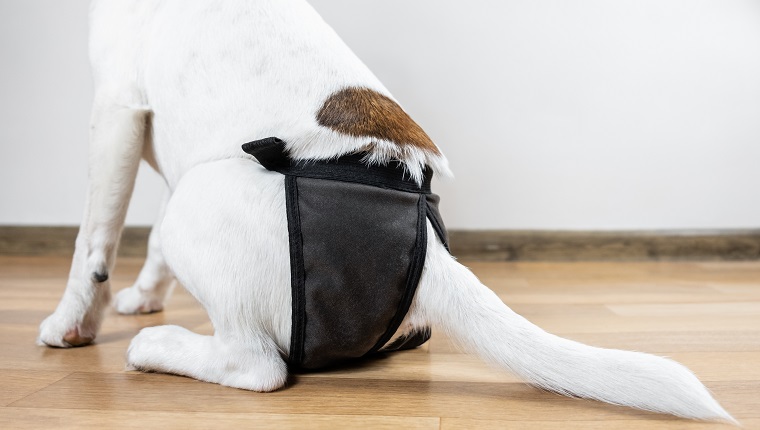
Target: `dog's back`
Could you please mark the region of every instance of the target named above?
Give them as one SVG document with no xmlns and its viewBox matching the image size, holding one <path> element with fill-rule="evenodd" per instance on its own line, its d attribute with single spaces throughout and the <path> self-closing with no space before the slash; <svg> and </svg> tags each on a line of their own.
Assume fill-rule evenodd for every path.
<svg viewBox="0 0 760 430">
<path fill-rule="evenodd" d="M 396 121 L 387 127 L 405 127 L 414 138 L 406 142 L 373 132 L 372 128 L 384 127 L 378 121 L 389 118 L 408 118 L 379 81 L 308 4 L 297 0 L 153 1 L 123 1 L 95 0 L 91 12 L 91 58 L 98 92 L 125 105 L 143 106 L 152 112 L 152 133 L 155 164 L 172 187 L 191 166 L 207 161 L 240 156 L 240 143 L 275 134 L 287 142 L 291 157 L 302 159 L 323 159 L 362 149 L 376 152 L 379 161 L 393 157 L 408 161 L 410 173 L 419 178 L 425 164 L 445 171 L 445 160 L 426 136 L 417 137 L 421 129 L 412 121 Z M 334 102 L 343 89 L 344 103 L 372 105 L 359 114 L 366 125 L 350 130 L 320 125 L 318 115 L 332 95 Z M 347 88 L 358 89 L 345 100 Z"/>
</svg>

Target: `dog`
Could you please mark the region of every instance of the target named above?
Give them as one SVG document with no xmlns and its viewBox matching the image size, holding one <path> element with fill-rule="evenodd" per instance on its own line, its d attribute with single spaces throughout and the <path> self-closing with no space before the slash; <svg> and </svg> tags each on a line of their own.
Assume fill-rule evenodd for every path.
<svg viewBox="0 0 760 430">
<path fill-rule="evenodd" d="M 430 172 L 449 175 L 446 158 L 418 125 L 402 109 L 387 90 L 309 5 L 301 0 L 93 0 L 90 13 L 90 52 L 95 88 L 91 125 L 88 197 L 65 292 L 56 310 L 41 323 L 38 343 L 55 347 L 81 346 L 93 342 L 111 297 L 108 278 L 115 264 L 116 250 L 141 158 L 162 175 L 171 191 L 150 234 L 148 256 L 134 286 L 119 292 L 112 303 L 123 314 L 160 311 L 175 277 L 206 308 L 215 330 L 214 336 L 202 336 L 177 326 L 146 327 L 131 341 L 125 361 L 133 369 L 171 373 L 242 389 L 264 392 L 278 389 L 286 383 L 294 317 L 286 184 L 281 173 L 267 169 L 240 148 L 243 143 L 274 136 L 293 165 L 332 162 L 358 153 L 366 166 L 397 166 L 407 184 L 422 186 Z M 591 347 L 547 333 L 515 313 L 449 254 L 430 217 L 421 219 L 424 259 L 408 308 L 398 323 L 397 339 L 425 332 L 428 326 L 445 334 L 465 350 L 548 391 L 696 419 L 735 422 L 691 372 L 676 362 L 647 354 Z"/>
</svg>

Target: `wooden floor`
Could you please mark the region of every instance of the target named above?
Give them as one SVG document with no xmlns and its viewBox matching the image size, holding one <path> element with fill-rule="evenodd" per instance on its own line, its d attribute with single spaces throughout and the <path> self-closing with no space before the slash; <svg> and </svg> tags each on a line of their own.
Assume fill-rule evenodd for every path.
<svg viewBox="0 0 760 430">
<path fill-rule="evenodd" d="M 69 262 L 65 258 L 0 256 L 0 429 L 89 428 L 423 428 L 427 429 L 492 428 L 529 429 L 705 429 L 734 428 L 726 425 L 694 422 L 541 392 L 456 351 L 437 332 L 428 346 L 343 369 L 320 373 L 293 376 L 287 388 L 268 394 L 253 393 L 169 375 L 124 371 L 124 353 L 130 339 L 143 327 L 175 323 L 199 332 L 212 332 L 204 312 L 184 290 L 177 290 L 164 313 L 139 316 L 119 316 L 110 311 L 96 345 L 68 350 L 35 346 L 38 323 L 54 309 L 65 285 Z M 485 284 L 493 288 L 511 307 L 550 332 L 598 346 L 638 350 L 669 356 L 689 366 L 747 429 L 760 429 L 760 262 L 714 263 L 473 263 L 469 265 Z M 129 286 L 142 263 L 136 259 L 122 259 L 113 278 L 114 290 Z"/>
</svg>

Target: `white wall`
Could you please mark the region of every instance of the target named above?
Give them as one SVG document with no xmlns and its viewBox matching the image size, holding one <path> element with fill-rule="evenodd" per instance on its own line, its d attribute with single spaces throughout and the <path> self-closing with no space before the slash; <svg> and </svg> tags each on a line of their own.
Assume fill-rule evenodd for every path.
<svg viewBox="0 0 760 430">
<path fill-rule="evenodd" d="M 78 225 L 82 216 L 86 191 L 89 115 L 93 92 L 87 50 L 89 0 L 0 0 L 0 225 Z M 164 186 L 158 176 L 146 165 L 141 171 L 127 223 L 133 225 L 151 224 L 155 217 Z"/>
<path fill-rule="evenodd" d="M 511 1 L 371 0 L 312 0 L 313 4 L 382 80 L 450 158 L 457 180 L 436 183 L 448 227 L 475 229 L 659 229 L 760 228 L 760 2 L 749 0 Z M 1 0 L 0 7 L 0 224 L 77 224 L 81 215 L 85 189 L 88 109 L 92 92 L 86 56 L 86 0 Z M 153 219 L 163 185 L 157 177 L 142 173 L 128 219 L 129 225 L 149 224 Z"/>
</svg>

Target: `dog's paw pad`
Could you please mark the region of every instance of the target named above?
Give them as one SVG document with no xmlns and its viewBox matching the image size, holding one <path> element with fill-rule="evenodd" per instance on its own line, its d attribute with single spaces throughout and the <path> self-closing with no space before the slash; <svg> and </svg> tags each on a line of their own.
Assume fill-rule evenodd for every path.
<svg viewBox="0 0 760 430">
<path fill-rule="evenodd" d="M 66 333 L 63 338 L 64 342 L 72 346 L 83 346 L 89 344 L 94 340 L 94 336 L 90 335 L 83 335 L 77 326 Z"/>
</svg>

